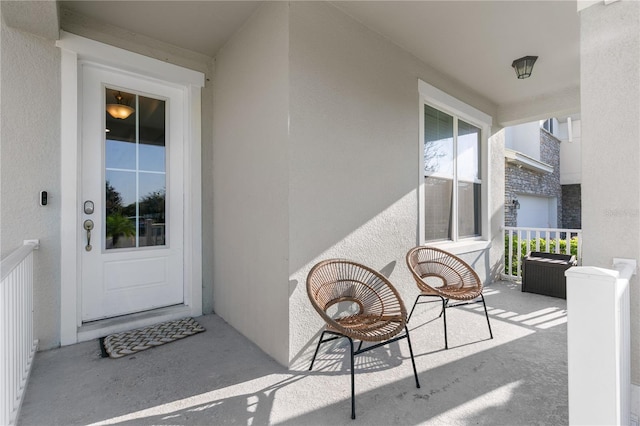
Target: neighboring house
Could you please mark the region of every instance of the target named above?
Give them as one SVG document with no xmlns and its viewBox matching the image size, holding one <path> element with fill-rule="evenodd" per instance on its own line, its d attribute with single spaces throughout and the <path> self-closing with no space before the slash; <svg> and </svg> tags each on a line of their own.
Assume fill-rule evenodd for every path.
<svg viewBox="0 0 640 426">
<path fill-rule="evenodd" d="M 580 111 L 582 122 L 582 217 L 585 224 L 583 264 L 609 268 L 614 257 L 640 259 L 639 139 L 640 80 L 633 71 L 640 67 L 640 2 L 580 2 L 580 11 L 570 2 L 455 2 L 44 2 L 1 1 L 0 5 L 1 163 L 1 249 L 3 258 L 28 239 L 39 238 L 40 248 L 35 257 L 35 329 L 43 350 L 162 320 L 213 311 L 284 366 L 295 366 L 323 325 L 307 301 L 305 275 L 320 258 L 348 257 L 386 272 L 405 300 L 413 300 L 417 291 L 405 266 L 405 252 L 417 244 L 433 244 L 462 256 L 488 283 L 504 270 L 504 127 Z M 133 191 L 120 190 L 122 211 L 165 186 L 166 211 L 153 214 L 166 219 L 166 245 L 107 250 L 104 199 L 107 177 L 111 186 L 128 181 Z M 116 102 L 105 94 L 121 91 L 135 100 L 140 119 L 112 140 L 127 148 L 160 148 L 167 161 L 129 164 L 104 161 L 105 106 Z M 640 311 L 632 308 L 632 382 L 640 386 Z M 517 80 L 510 66 L 512 59 L 529 54 L 540 54 L 531 79 Z M 217 14 L 181 15 L 181 10 L 205 7 L 220 7 Z M 209 47 L 216 34 L 200 32 L 227 26 L 228 37 Z M 631 291 L 631 306 L 640 306 L 636 277 Z M 455 160 L 434 164 L 424 152 L 433 148 L 437 158 Z M 45 190 L 50 194 L 47 206 L 38 205 L 39 192 Z M 154 21 L 167 7 L 173 12 L 161 23 Z M 90 242 L 85 228 L 87 219 L 95 222 Z M 148 120 L 161 105 L 168 113 Z M 453 164 L 474 164 L 464 171 Z"/>
<path fill-rule="evenodd" d="M 510 227 L 579 229 L 581 225 L 580 154 L 580 121 L 570 117 L 560 120 L 555 118 L 508 127 L 505 131 L 505 225 Z M 569 126 L 573 127 L 571 133 L 567 130 Z"/>
</svg>

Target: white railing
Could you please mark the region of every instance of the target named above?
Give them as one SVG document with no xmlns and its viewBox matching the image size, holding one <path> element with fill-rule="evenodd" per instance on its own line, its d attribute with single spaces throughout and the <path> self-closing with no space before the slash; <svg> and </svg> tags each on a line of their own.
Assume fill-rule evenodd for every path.
<svg viewBox="0 0 640 426">
<path fill-rule="evenodd" d="M 18 249 L 1 261 L 0 266 L 1 277 L 0 288 L 0 406 L 0 425 L 12 425 L 16 423 L 38 342 L 34 338 L 33 307 L 33 250 L 38 249 L 38 240 L 28 240 Z"/>
<path fill-rule="evenodd" d="M 535 228 L 505 227 L 505 270 L 503 274 L 503 278 L 517 280 L 521 279 L 521 268 L 522 258 L 532 251 L 549 252 L 563 254 L 575 254 L 579 265 L 582 265 L 582 229 L 544 228 Z M 575 239 L 576 253 L 571 253 L 572 239 Z M 525 244 L 521 243 L 525 240 Z"/>
</svg>

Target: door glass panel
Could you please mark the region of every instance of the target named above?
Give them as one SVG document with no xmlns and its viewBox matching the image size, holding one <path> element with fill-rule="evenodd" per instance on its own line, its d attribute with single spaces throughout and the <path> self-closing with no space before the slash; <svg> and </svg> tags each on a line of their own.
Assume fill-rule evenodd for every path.
<svg viewBox="0 0 640 426">
<path fill-rule="evenodd" d="M 106 112 L 105 149 L 105 249 L 111 249 L 156 246 L 166 244 L 165 213 L 166 183 L 166 117 L 165 113 L 166 101 L 105 87 Z"/>
<path fill-rule="evenodd" d="M 141 96 L 139 96 L 140 114 L 140 133 L 139 156 L 139 166 L 140 170 L 147 171 L 166 172 L 165 147 L 165 101 Z"/>
<path fill-rule="evenodd" d="M 106 177 L 105 206 L 106 228 L 105 249 L 135 247 L 135 225 L 130 218 L 135 216 L 136 184 L 136 176 L 135 172 L 131 171 L 107 170 L 105 176 Z"/>
<path fill-rule="evenodd" d="M 158 173 L 147 173 L 141 172 L 139 175 L 140 196 L 139 201 L 139 220 L 138 227 L 140 240 L 138 245 L 143 246 L 165 245 L 165 175 Z"/>
</svg>

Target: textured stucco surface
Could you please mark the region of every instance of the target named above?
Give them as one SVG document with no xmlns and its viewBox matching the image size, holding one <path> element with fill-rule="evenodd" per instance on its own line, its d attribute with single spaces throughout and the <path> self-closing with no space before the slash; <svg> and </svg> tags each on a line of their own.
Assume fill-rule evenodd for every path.
<svg viewBox="0 0 640 426">
<path fill-rule="evenodd" d="M 24 31 L 50 40 L 54 40 L 58 38 L 59 27 L 58 14 L 58 2 L 49 0 L 35 0 L 31 1 L 1 1 L 0 6 L 2 13 L 3 21 L 10 27 L 15 28 L 19 28 Z"/>
<path fill-rule="evenodd" d="M 290 30 L 290 135 L 291 139 L 290 184 L 290 357 L 293 365 L 313 343 L 323 323 L 308 302 L 305 285 L 307 272 L 318 260 L 334 257 L 345 257 L 359 261 L 383 272 L 399 290 L 407 304 L 413 304 L 417 291 L 405 263 L 405 253 L 417 244 L 419 161 L 419 106 L 418 78 L 490 114 L 495 112 L 486 102 L 446 79 L 402 50 L 327 4 L 308 2 L 291 3 Z M 492 269 L 488 253 L 477 252 L 463 256 L 484 272 Z"/>
<path fill-rule="evenodd" d="M 326 3 L 299 2 L 291 3 L 265 3 L 220 52 L 214 65 L 209 58 L 180 50 L 157 41 L 129 35 L 84 18 L 61 12 L 62 28 L 69 32 L 207 73 L 208 82 L 202 93 L 203 239 L 203 312 L 213 307 L 222 317 L 282 364 L 292 363 L 312 341 L 321 324 L 308 302 L 304 286 L 307 272 L 318 259 L 337 256 L 353 258 L 384 272 L 399 289 L 408 304 L 418 293 L 405 266 L 404 254 L 417 243 L 419 135 L 418 78 L 495 117 L 497 107 L 468 89 L 464 84 L 452 81 Z M 3 62 L 7 45 L 24 57 L 12 63 L 10 77 L 1 77 L 15 85 L 8 99 L 25 107 L 15 114 L 17 121 L 37 116 L 40 123 L 23 122 L 12 131 L 14 141 L 27 129 L 45 139 L 44 145 L 25 149 L 13 142 L 8 150 L 23 163 L 10 164 L 8 174 L 17 186 L 11 188 L 19 205 L 34 204 L 28 209 L 9 211 L 9 226 L 5 226 L 5 150 L 2 146 L 3 212 L 3 254 L 5 249 L 4 229 L 12 231 L 6 246 L 8 251 L 23 240 L 18 215 L 46 212 L 56 217 L 36 218 L 58 244 L 60 215 L 54 193 L 50 211 L 37 207 L 38 181 L 22 184 L 17 170 L 30 168 L 24 157 L 36 156 L 37 164 L 51 165 L 56 171 L 42 166 L 34 174 L 46 176 L 41 181 L 59 185 L 59 54 L 52 42 L 2 28 Z M 495 277 L 500 268 L 504 159 L 503 138 L 494 136 L 489 140 L 491 193 L 488 206 L 493 244 L 489 251 L 462 254 L 484 277 Z M 36 298 L 51 304 L 49 309 L 40 309 L 40 340 L 54 346 L 59 339 L 59 253 L 52 253 L 46 276 L 54 277 L 50 288 L 37 290 Z M 23 81 L 29 81 L 35 94 L 48 93 L 44 102 L 16 98 L 24 93 Z M 26 64 L 39 71 L 25 79 L 18 69 Z M 25 114 L 30 109 L 41 114 Z"/>
<path fill-rule="evenodd" d="M 490 255 L 488 261 L 488 280 L 493 281 L 500 280 L 504 269 L 504 258 L 505 254 L 504 245 L 504 204 L 503 202 L 505 190 L 505 129 L 493 128 L 493 135 L 489 138 L 490 153 L 488 170 L 490 189 L 490 193 L 489 200 L 491 239 Z"/>
<path fill-rule="evenodd" d="M 59 96 L 60 91 L 59 53 L 53 42 L 6 26 L 3 20 L 1 25 L 0 46 L 1 57 L 0 64 L 0 102 L 2 109 L 0 125 L 0 173 L 1 191 L 0 235 L 2 258 L 22 245 L 24 239 L 40 239 L 40 249 L 34 253 L 34 315 L 36 335 L 40 342 L 40 349 L 46 349 L 59 345 L 60 269 L 59 261 L 60 251 L 60 157 L 59 153 L 60 129 Z M 39 205 L 39 193 L 42 189 L 49 192 L 49 204 L 43 207 Z"/>
<path fill-rule="evenodd" d="M 582 225 L 584 241 L 583 252 L 583 264 L 607 268 L 611 267 L 613 257 L 640 259 L 640 176 L 638 166 L 640 159 L 640 82 L 638 71 L 640 63 L 640 3 L 633 1 L 622 1 L 606 5 L 598 4 L 581 11 L 582 188 Z M 631 356 L 632 382 L 640 385 L 640 291 L 636 275 L 631 282 Z"/>
<path fill-rule="evenodd" d="M 213 233 L 214 308 L 217 314 L 282 364 L 287 364 L 288 344 L 288 282 L 287 275 L 288 245 L 288 162 L 289 142 L 287 133 L 288 103 L 288 36 L 287 3 L 265 3 L 217 55 L 214 88 L 214 126 L 213 181 L 202 185 L 213 188 Z"/>
</svg>

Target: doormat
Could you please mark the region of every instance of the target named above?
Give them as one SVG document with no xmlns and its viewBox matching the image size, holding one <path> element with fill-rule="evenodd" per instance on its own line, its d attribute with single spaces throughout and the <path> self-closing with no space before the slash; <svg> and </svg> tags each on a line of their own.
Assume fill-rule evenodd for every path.
<svg viewBox="0 0 640 426">
<path fill-rule="evenodd" d="M 164 322 L 152 326 L 109 335 L 100 339 L 100 346 L 102 351 L 103 357 L 118 358 L 133 354 L 147 349 L 187 337 L 205 331 L 205 329 L 196 321 L 192 318 L 183 318 L 183 319 Z"/>
</svg>

